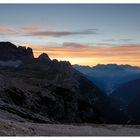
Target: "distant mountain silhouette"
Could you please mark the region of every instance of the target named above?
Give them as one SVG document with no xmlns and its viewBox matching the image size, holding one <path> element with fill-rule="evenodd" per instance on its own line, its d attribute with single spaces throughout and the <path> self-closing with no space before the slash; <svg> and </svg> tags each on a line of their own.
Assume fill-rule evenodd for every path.
<svg viewBox="0 0 140 140">
<path fill-rule="evenodd" d="M 73 67 L 82 73 L 89 79 L 94 83 L 101 89 L 108 94 L 110 94 L 119 87 L 125 83 L 129 81 L 134 80 L 138 78 L 140 78 L 140 69 L 139 67 L 135 67 L 128 65 L 124 65 L 110 64 L 104 65 L 98 64 L 98 65 L 93 67 L 85 66 L 74 65 Z"/>
<path fill-rule="evenodd" d="M 93 83 L 89 80 L 82 74 L 73 68 L 69 62 L 63 61 L 51 60 L 47 54 L 42 54 L 37 58 L 33 58 L 32 48 L 18 47 L 9 42 L 1 42 L 0 45 L 0 91 L 0 110 L 4 110 L 10 113 L 15 114 L 25 119 L 36 122 L 47 122 L 52 123 L 56 122 L 67 123 L 83 122 L 106 123 L 125 123 L 125 116 L 120 111 L 113 107 L 108 97 Z"/>
</svg>

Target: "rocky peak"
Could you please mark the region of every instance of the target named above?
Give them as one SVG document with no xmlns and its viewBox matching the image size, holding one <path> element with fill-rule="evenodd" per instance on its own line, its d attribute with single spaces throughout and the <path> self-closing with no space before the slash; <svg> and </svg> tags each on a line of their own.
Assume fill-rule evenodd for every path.
<svg viewBox="0 0 140 140">
<path fill-rule="evenodd" d="M 51 61 L 51 60 L 47 54 L 46 53 L 42 53 L 38 58 L 39 60 L 44 62 Z"/>
<path fill-rule="evenodd" d="M 16 49 L 17 48 L 16 45 L 15 45 L 10 42 L 0 42 L 0 49 L 8 49 L 6 48 L 12 49 Z"/>
<path fill-rule="evenodd" d="M 13 61 L 22 60 L 29 59 L 27 60 L 35 58 L 33 57 L 33 53 L 31 48 L 27 48 L 26 50 L 26 47 L 22 47 L 22 46 L 17 47 L 17 46 L 9 42 L 0 42 L 0 61 Z"/>
</svg>

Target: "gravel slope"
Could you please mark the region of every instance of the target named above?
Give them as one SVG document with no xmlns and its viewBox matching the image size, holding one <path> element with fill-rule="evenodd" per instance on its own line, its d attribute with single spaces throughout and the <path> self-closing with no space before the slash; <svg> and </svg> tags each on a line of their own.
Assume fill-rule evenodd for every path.
<svg viewBox="0 0 140 140">
<path fill-rule="evenodd" d="M 140 126 L 132 126 L 110 125 L 100 125 L 94 124 L 86 125 L 88 124 L 78 125 L 72 125 L 46 124 L 33 123 L 25 122 L 9 121 L 11 120 L 0 119 L 0 136 L 140 136 Z"/>
</svg>

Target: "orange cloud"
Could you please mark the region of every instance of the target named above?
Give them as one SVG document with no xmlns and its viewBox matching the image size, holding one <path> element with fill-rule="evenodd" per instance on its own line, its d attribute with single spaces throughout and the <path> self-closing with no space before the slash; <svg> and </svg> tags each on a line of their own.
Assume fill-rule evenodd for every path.
<svg viewBox="0 0 140 140">
<path fill-rule="evenodd" d="M 37 57 L 43 52 L 47 53 L 50 57 L 50 58 L 54 59 L 63 60 L 67 60 L 74 64 L 88 65 L 93 66 L 97 64 L 106 64 L 110 63 L 123 64 L 128 64 L 138 66 L 140 66 L 140 46 L 138 45 L 131 46 L 129 45 L 125 46 L 121 46 L 109 48 L 101 48 L 85 46 L 81 47 L 69 46 L 65 47 L 64 45 L 61 47 L 43 47 L 46 49 L 40 49 L 40 51 L 38 46 L 38 49 L 33 50 L 35 57 Z"/>
</svg>

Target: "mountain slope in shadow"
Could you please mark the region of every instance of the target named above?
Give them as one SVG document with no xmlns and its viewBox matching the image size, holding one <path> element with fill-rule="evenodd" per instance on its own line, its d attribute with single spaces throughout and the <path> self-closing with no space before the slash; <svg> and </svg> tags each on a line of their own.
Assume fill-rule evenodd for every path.
<svg viewBox="0 0 140 140">
<path fill-rule="evenodd" d="M 118 103 L 118 104 L 122 111 L 123 109 L 127 115 L 130 119 L 128 120 L 132 123 L 133 123 L 137 124 L 140 123 L 140 114 L 139 110 L 140 104 L 140 79 L 136 79 L 136 80 L 131 81 L 125 84 L 120 87 L 110 95 L 111 98 L 119 102 Z"/>
<path fill-rule="evenodd" d="M 47 123 L 81 123 L 85 122 L 92 123 L 125 123 L 126 119 L 122 112 L 121 112 L 114 107 L 112 105 L 109 98 L 94 84 L 90 81 L 82 74 L 73 68 L 69 62 L 63 61 L 51 60 L 47 54 L 42 54 L 37 58 L 33 58 L 33 53 L 31 48 L 17 47 L 9 42 L 0 42 L 0 55 L 2 55 L 0 62 L 0 109 L 19 116 L 29 121 Z"/>
</svg>

